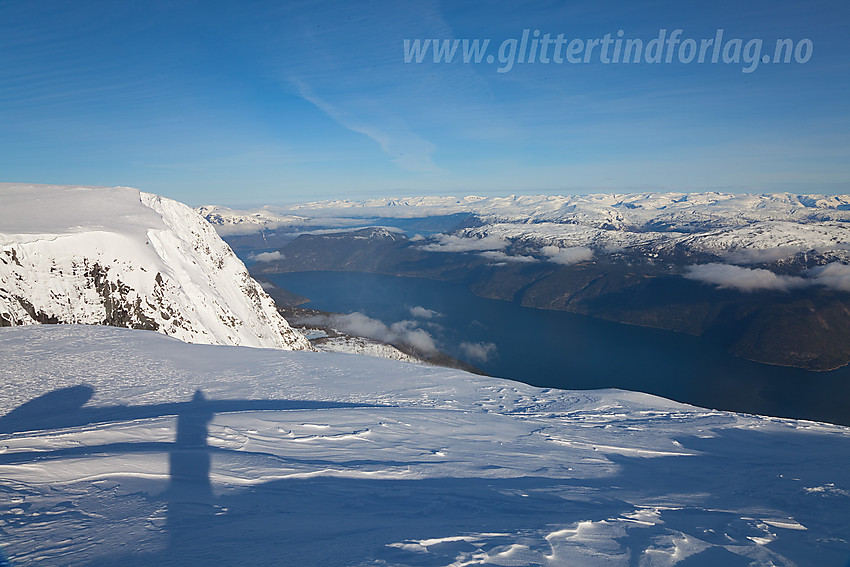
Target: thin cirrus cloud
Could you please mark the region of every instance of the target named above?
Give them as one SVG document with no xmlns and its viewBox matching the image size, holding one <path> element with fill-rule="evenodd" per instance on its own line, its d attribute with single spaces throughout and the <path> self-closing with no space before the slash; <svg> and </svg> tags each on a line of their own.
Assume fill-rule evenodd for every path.
<svg viewBox="0 0 850 567">
<path fill-rule="evenodd" d="M 411 172 L 436 172 L 440 169 L 432 162 L 432 155 L 436 149 L 435 145 L 413 133 L 401 119 L 390 112 L 380 111 L 358 111 L 357 106 L 373 106 L 374 102 L 364 99 L 358 104 L 351 100 L 345 101 L 335 104 L 321 98 L 302 79 L 293 79 L 300 96 L 321 110 L 340 125 L 355 132 L 362 134 L 375 141 L 397 167 Z"/>
<path fill-rule="evenodd" d="M 459 131 L 469 135 L 479 132 L 488 132 L 507 120 L 501 109 L 492 107 L 493 94 L 487 81 L 471 65 L 440 65 L 437 73 L 427 65 L 405 64 L 403 54 L 403 38 L 452 38 L 456 34 L 444 18 L 445 7 L 433 0 L 415 3 L 372 3 L 370 8 L 346 2 L 331 2 L 305 10 L 301 7 L 285 8 L 279 15 L 285 23 L 287 35 L 276 40 L 277 57 L 270 57 L 274 75 L 293 88 L 295 94 L 317 108 L 343 128 L 363 135 L 375 143 L 397 169 L 418 174 L 448 173 L 433 159 L 441 149 L 446 153 L 449 147 L 439 147 L 445 140 L 451 147 L 455 142 L 450 132 Z"/>
<path fill-rule="evenodd" d="M 287 37 L 282 41 L 281 52 L 298 53 L 300 57 L 279 58 L 276 62 L 279 76 L 293 86 L 297 95 L 317 108 L 343 128 L 361 134 L 374 142 L 398 169 L 424 174 L 439 171 L 432 158 L 437 146 L 414 131 L 407 118 L 414 113 L 405 112 L 404 99 L 410 97 L 409 84 L 399 76 L 398 55 L 400 50 L 387 30 L 410 27 L 415 20 L 414 15 L 438 27 L 440 22 L 439 9 L 427 2 L 416 6 L 410 5 L 405 13 L 386 5 L 380 20 L 347 3 L 332 3 L 308 11 L 294 10 L 288 14 Z"/>
</svg>

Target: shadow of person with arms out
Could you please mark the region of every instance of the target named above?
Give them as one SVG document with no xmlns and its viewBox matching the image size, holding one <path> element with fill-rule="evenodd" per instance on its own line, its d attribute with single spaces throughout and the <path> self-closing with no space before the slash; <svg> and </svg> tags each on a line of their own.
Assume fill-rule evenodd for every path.
<svg viewBox="0 0 850 567">
<path fill-rule="evenodd" d="M 221 550 L 242 553 L 244 541 L 232 541 L 231 532 L 242 538 L 245 534 L 244 526 L 249 525 L 253 534 L 252 514 L 242 513 L 236 518 L 223 506 L 224 501 L 214 496 L 211 485 L 211 457 L 213 453 L 239 459 L 248 458 L 252 452 L 211 446 L 207 441 L 208 425 L 217 413 L 389 407 L 380 405 L 312 400 L 278 400 L 256 399 L 208 400 L 198 389 L 190 401 L 157 403 L 144 405 L 86 405 L 94 396 L 94 388 L 83 384 L 51 391 L 31 400 L 0 417 L 0 435 L 62 429 L 95 426 L 176 415 L 176 435 L 174 441 L 118 441 L 96 443 L 104 438 L 95 434 L 92 445 L 80 438 L 80 444 L 49 449 L 45 447 L 0 454 L 0 466 L 39 462 L 41 470 L 48 474 L 51 461 L 120 455 L 169 453 L 169 477 L 167 489 L 153 496 L 154 505 L 165 509 L 168 546 L 152 560 L 150 555 L 119 555 L 120 559 L 97 559 L 92 565 L 196 565 L 221 564 Z M 11 564 L 4 554 L 15 560 L 17 548 L 26 549 L 26 542 L 16 542 L 15 548 L 7 548 L 0 540 L 0 567 Z M 48 527 L 44 519 L 33 517 L 24 521 Z M 227 508 L 241 500 L 229 498 Z M 260 508 L 267 504 L 263 497 Z M 332 462 L 319 461 L 320 465 Z"/>
<path fill-rule="evenodd" d="M 191 402 L 185 405 L 177 415 L 176 438 L 173 449 L 169 453 L 169 470 L 170 484 L 165 494 L 167 498 L 167 529 L 173 548 L 185 547 L 192 539 L 190 531 L 199 528 L 214 515 L 214 500 L 210 479 L 211 461 L 210 448 L 207 443 L 208 425 L 215 414 L 200 389 L 196 391 Z"/>
</svg>

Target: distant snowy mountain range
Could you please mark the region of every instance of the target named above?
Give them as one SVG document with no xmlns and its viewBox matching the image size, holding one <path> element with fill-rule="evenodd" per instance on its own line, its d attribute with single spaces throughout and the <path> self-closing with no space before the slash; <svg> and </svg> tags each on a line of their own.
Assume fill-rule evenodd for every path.
<svg viewBox="0 0 850 567">
<path fill-rule="evenodd" d="M 464 239 L 451 241 L 455 250 L 465 244 L 471 250 L 502 250 L 510 244 L 523 244 L 529 253 L 550 246 L 566 249 L 586 248 L 595 255 L 633 253 L 648 259 L 662 259 L 684 255 L 736 264 L 756 264 L 785 261 L 804 255 L 807 263 L 850 262 L 850 196 L 794 195 L 786 193 L 757 195 L 712 193 L 641 193 L 624 195 L 610 194 L 569 196 L 453 197 L 426 197 L 356 201 L 345 200 L 310 203 L 284 208 L 271 207 L 242 211 L 212 206 L 197 209 L 225 235 L 248 234 L 261 231 L 314 226 L 349 227 L 366 224 L 373 219 L 405 219 L 468 213 L 476 219 L 452 232 L 453 236 Z M 548 250 L 551 257 L 558 251 Z"/>
<path fill-rule="evenodd" d="M 98 324 L 153 330 L 188 342 L 288 349 L 310 349 L 303 336 L 292 329 L 275 308 L 274 302 L 250 276 L 244 265 L 206 222 L 187 205 L 129 188 L 108 188 L 1 184 L 0 189 L 0 327 L 46 323 Z"/>
</svg>

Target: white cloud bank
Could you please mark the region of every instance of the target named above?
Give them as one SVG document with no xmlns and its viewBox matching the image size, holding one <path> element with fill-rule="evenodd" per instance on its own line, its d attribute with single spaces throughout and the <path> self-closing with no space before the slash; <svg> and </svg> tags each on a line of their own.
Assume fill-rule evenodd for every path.
<svg viewBox="0 0 850 567">
<path fill-rule="evenodd" d="M 689 266 L 684 277 L 723 288 L 749 292 L 766 290 L 783 291 L 787 292 L 791 290 L 816 285 L 820 285 L 833 289 L 843 291 L 850 291 L 850 266 L 838 263 L 833 263 L 810 270 L 804 274 L 805 277 L 777 274 L 765 269 L 754 269 L 718 263 Z"/>
<path fill-rule="evenodd" d="M 496 262 L 517 262 L 528 263 L 540 261 L 533 256 L 519 255 L 509 255 L 503 251 L 511 244 L 501 237 L 490 235 L 480 238 L 463 237 L 447 234 L 438 234 L 433 237 L 435 241 L 422 247 L 423 250 L 435 252 L 479 252 L 481 256 Z M 540 249 L 540 253 L 546 257 L 545 261 L 566 265 L 574 264 L 592 259 L 594 254 L 590 248 L 584 247 L 571 247 L 563 248 L 556 246 L 545 246 Z"/>
<path fill-rule="evenodd" d="M 834 289 L 842 291 L 850 291 L 850 265 L 843 264 L 836 262 L 827 265 L 815 268 L 809 272 L 816 283 Z"/>
<path fill-rule="evenodd" d="M 556 246 L 545 246 L 541 249 L 541 253 L 548 257 L 548 260 L 554 263 L 565 265 L 570 265 L 589 260 L 593 257 L 593 252 L 590 248 L 584 247 L 573 247 L 563 248 Z"/>
<path fill-rule="evenodd" d="M 480 255 L 491 260 L 498 262 L 517 262 L 526 263 L 539 261 L 535 258 L 530 256 L 516 255 L 509 255 L 501 251 L 486 251 L 481 253 Z"/>
<path fill-rule="evenodd" d="M 423 250 L 438 252 L 459 252 L 501 250 L 508 246 L 508 242 L 500 237 L 494 236 L 486 236 L 482 238 L 468 238 L 445 234 L 438 234 L 434 236 L 436 242 L 423 246 Z"/>
<path fill-rule="evenodd" d="M 413 317 L 424 319 L 432 319 L 437 317 L 441 317 L 444 315 L 434 310 L 428 309 L 422 306 L 415 306 L 409 309 L 409 311 Z"/>
<path fill-rule="evenodd" d="M 330 327 L 351 335 L 373 339 L 392 344 L 405 343 L 424 353 L 431 354 L 436 353 L 438 349 L 432 336 L 426 331 L 418 327 L 418 322 L 406 320 L 387 325 L 381 321 L 358 312 L 348 314 L 318 315 L 298 320 L 298 324 L 323 326 Z"/>
<path fill-rule="evenodd" d="M 267 262 L 279 260 L 285 257 L 278 251 L 274 251 L 272 252 L 265 252 L 257 254 L 252 258 L 257 262 Z"/>
<path fill-rule="evenodd" d="M 486 343 L 482 342 L 478 343 L 463 342 L 459 345 L 461 349 L 467 357 L 477 362 L 487 362 L 492 355 L 496 352 L 497 348 L 495 344 L 490 342 Z"/>
</svg>

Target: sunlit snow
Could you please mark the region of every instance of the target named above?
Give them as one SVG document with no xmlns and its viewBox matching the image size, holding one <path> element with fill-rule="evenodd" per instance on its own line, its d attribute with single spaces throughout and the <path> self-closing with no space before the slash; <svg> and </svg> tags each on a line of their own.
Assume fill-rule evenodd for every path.
<svg viewBox="0 0 850 567">
<path fill-rule="evenodd" d="M 58 325 L 0 329 L 0 524 L 1 550 L 17 565 L 554 565 L 843 565 L 850 556 L 850 428 L 700 409 L 643 394 L 620 391 L 556 391 L 434 367 L 354 355 L 185 344 L 156 333 L 114 328 Z"/>
</svg>

